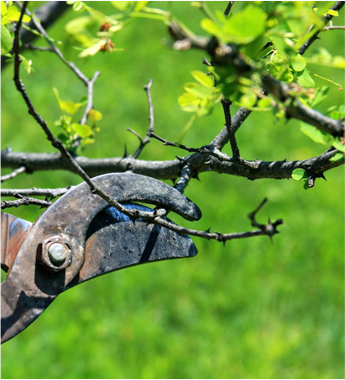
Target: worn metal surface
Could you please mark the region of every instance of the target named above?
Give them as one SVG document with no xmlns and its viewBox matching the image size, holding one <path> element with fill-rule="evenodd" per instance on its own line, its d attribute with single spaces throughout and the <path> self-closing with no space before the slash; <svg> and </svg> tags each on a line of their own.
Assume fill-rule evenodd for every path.
<svg viewBox="0 0 345 380">
<path fill-rule="evenodd" d="M 135 265 L 157 261 L 177 258 L 192 257 L 197 254 L 197 250 L 192 240 L 187 236 L 179 236 L 177 233 L 165 228 L 138 220 L 134 224 L 129 218 L 122 214 L 112 207 L 109 207 L 99 213 L 91 223 L 86 237 L 85 254 L 85 262 L 79 273 L 67 288 L 74 286 L 97 276 Z M 139 209 L 147 211 L 152 211 L 145 207 L 130 204 L 125 207 Z"/>
<path fill-rule="evenodd" d="M 83 183 L 66 194 L 53 204 L 32 226 L 17 254 L 11 269 L 1 287 L 1 327 L 2 343 L 16 335 L 30 324 L 45 310 L 58 294 L 70 287 L 96 276 L 125 267 L 151 261 L 180 257 L 194 256 L 197 250 L 189 238 L 182 237 L 158 227 L 146 226 L 146 223 L 138 221 L 134 224 L 130 222 L 115 223 L 114 217 L 109 215 L 109 209 L 101 213 L 108 205 L 104 200 L 91 192 L 87 184 Z M 126 174 L 108 174 L 93 179 L 95 183 L 119 202 L 133 201 L 155 204 L 177 213 L 188 219 L 195 220 L 201 218 L 201 212 L 190 200 L 171 187 L 154 179 L 139 175 L 124 173 Z M 36 256 L 42 256 L 42 246 L 57 236 L 70 248 L 72 255 L 68 266 L 59 271 L 51 273 L 43 265 L 36 265 Z"/>
<path fill-rule="evenodd" d="M 32 225 L 30 222 L 24 220 L 3 212 L 1 212 L 1 267 L 6 273 L 11 268 L 16 257 L 16 255 L 25 237 L 29 231 Z"/>
</svg>

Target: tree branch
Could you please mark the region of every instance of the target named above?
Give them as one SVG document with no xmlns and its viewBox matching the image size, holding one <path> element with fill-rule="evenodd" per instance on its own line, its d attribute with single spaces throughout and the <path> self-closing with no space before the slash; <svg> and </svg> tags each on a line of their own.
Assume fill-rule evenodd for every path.
<svg viewBox="0 0 345 380">
<path fill-rule="evenodd" d="M 324 132 L 332 134 L 334 136 L 344 136 L 345 132 L 345 125 L 343 120 L 337 120 L 330 118 L 315 110 L 308 108 L 292 97 L 289 92 L 289 86 L 268 75 L 264 75 L 262 78 L 263 88 L 268 93 L 272 93 L 277 99 L 283 103 L 287 102 L 288 103 L 285 108 L 288 117 L 292 117 L 314 126 Z"/>
<path fill-rule="evenodd" d="M 314 41 L 316 41 L 318 38 L 319 33 L 324 29 L 322 28 L 314 33 L 308 41 L 301 46 L 299 50 L 299 54 L 304 54 L 304 53 Z M 337 1 L 333 6 L 331 9 L 335 11 L 339 11 L 344 5 L 345 2 L 343 1 Z M 325 25 L 334 17 L 330 14 L 326 14 L 322 19 L 324 23 L 324 25 Z"/>
<path fill-rule="evenodd" d="M 40 25 L 45 29 L 49 28 L 52 24 L 58 20 L 70 6 L 64 1 L 47 1 L 39 8 L 35 12 L 35 17 L 40 20 Z M 31 44 L 39 36 L 26 29 L 21 29 L 20 34 L 20 38 L 23 44 L 20 50 L 21 52 Z M 1 71 L 8 65 L 9 60 L 6 56 L 1 56 Z M 36 20 L 32 19 L 28 25 L 28 27 L 34 30 L 36 29 L 34 22 Z M 13 53 L 13 50 L 10 52 Z"/>
<path fill-rule="evenodd" d="M 11 197 L 9 196 L 15 197 L 18 195 L 23 196 L 21 197 L 28 196 L 44 196 L 50 199 L 56 198 L 57 197 L 63 195 L 74 188 L 74 186 L 70 186 L 65 188 L 47 189 L 40 189 L 36 188 L 28 189 L 2 189 L 1 188 L 0 193 L 2 197 Z"/>
<path fill-rule="evenodd" d="M 154 132 L 154 112 L 152 100 L 150 90 L 153 83 L 153 81 L 151 78 L 148 84 L 144 86 L 144 89 L 147 95 L 148 104 L 149 108 L 149 124 L 148 128 L 147 133 L 144 139 L 141 138 L 136 132 L 129 128 L 126 129 L 133 133 L 139 138 L 140 144 L 136 151 L 133 155 L 133 158 L 138 158 L 144 147 L 150 142 L 150 138 L 148 138 L 152 136 L 150 134 Z"/>
<path fill-rule="evenodd" d="M 1 201 L 1 209 L 11 208 L 14 207 L 27 206 L 34 205 L 42 207 L 48 207 L 52 205 L 52 202 L 46 200 L 42 200 L 29 197 L 19 197 L 21 198 L 15 201 Z"/>
<path fill-rule="evenodd" d="M 338 150 L 333 149 L 327 151 L 316 157 L 304 160 L 294 161 L 263 161 L 257 160 L 253 161 L 243 160 L 236 162 L 230 158 L 228 161 L 217 158 L 207 154 L 194 153 L 183 160 L 179 159 L 162 161 L 152 161 L 138 160 L 130 157 L 126 158 L 114 158 L 92 159 L 81 156 L 75 158 L 76 163 L 86 172 L 91 176 L 99 175 L 111 172 L 124 172 L 130 170 L 135 173 L 144 175 L 159 179 L 169 179 L 174 180 L 180 176 L 182 168 L 188 163 L 192 168 L 194 173 L 199 173 L 207 171 L 212 171 L 234 175 L 251 179 L 260 179 L 269 178 L 278 179 L 291 178 L 292 171 L 297 168 L 314 171 L 316 174 L 320 175 L 324 172 L 344 164 L 345 158 L 335 162 L 329 161 Z M 18 168 L 18 166 L 23 165 L 31 172 L 40 171 L 64 170 L 75 172 L 74 167 L 70 166 L 59 154 L 54 153 L 50 154 L 46 153 L 27 153 L 4 150 L 1 153 L 2 168 Z"/>
<path fill-rule="evenodd" d="M 26 167 L 24 166 L 20 166 L 19 168 L 14 170 L 12 173 L 2 176 L 1 177 L 1 183 L 14 178 L 18 175 L 26 171 Z"/>
</svg>

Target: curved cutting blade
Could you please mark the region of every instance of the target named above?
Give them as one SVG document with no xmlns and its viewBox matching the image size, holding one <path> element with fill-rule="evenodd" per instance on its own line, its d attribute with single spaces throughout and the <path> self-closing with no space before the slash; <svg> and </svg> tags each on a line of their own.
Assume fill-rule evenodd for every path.
<svg viewBox="0 0 345 380">
<path fill-rule="evenodd" d="M 108 207 L 99 213 L 91 223 L 86 237 L 85 254 L 85 261 L 83 266 L 77 276 L 70 284 L 67 288 L 71 287 L 98 276 L 114 271 L 136 265 L 152 262 L 171 259 L 192 257 L 197 255 L 198 251 L 192 240 L 187 236 L 180 236 L 176 233 L 166 228 L 151 224 L 138 220 L 134 224 L 128 217 L 112 207 Z M 135 204 L 123 204 L 127 208 L 134 208 L 145 211 L 152 211 L 151 209 Z"/>
<path fill-rule="evenodd" d="M 71 282 L 78 274 L 83 266 L 85 279 L 93 277 L 84 265 L 86 236 L 90 226 L 96 215 L 108 206 L 107 202 L 92 192 L 86 183 L 82 183 L 56 201 L 32 226 L 17 254 L 12 267 L 5 280 L 1 285 L 1 329 L 2 343 L 12 338 L 32 323 Z M 128 173 L 116 174 L 109 174 L 93 178 L 93 183 L 119 202 L 141 202 L 155 204 L 177 213 L 190 220 L 198 220 L 201 216 L 201 212 L 195 204 L 175 189 L 162 182 L 145 176 Z M 72 263 L 65 269 L 53 274 L 49 272 L 42 265 L 36 265 L 36 258 L 44 243 L 56 236 L 63 237 L 63 241 L 72 248 Z M 122 229 L 119 233 L 125 233 Z"/>
</svg>

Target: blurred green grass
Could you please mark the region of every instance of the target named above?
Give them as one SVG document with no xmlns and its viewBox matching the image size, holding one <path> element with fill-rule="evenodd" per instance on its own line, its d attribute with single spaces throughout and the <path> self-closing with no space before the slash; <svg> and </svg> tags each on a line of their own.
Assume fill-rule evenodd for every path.
<svg viewBox="0 0 345 380">
<path fill-rule="evenodd" d="M 262 220 L 284 218 L 284 224 L 272 243 L 263 237 L 230 242 L 224 245 L 195 238 L 200 254 L 195 258 L 135 267 L 92 280 L 61 295 L 29 328 L 2 347 L 2 378 L 344 378 L 344 171 L 341 167 L 326 173 L 327 181 L 318 180 L 314 189 L 304 191 L 299 182 L 266 180 L 254 181 L 212 173 L 201 173 L 199 181 L 193 180 L 185 193 L 203 210 L 203 219 L 196 223 L 189 223 L 176 216 L 176 222 L 193 228 L 230 232 L 250 230 L 250 223 L 246 216 L 267 196 L 269 201 L 258 217 Z M 74 51 L 65 52 L 90 77 L 96 69 L 103 73 L 95 85 L 95 108 L 103 113 L 96 144 L 89 146 L 83 154 L 89 157 L 123 156 L 125 143 L 129 152 L 134 152 L 139 141 L 125 129 L 130 126 L 143 136 L 148 125 L 148 108 L 143 86 L 154 78 L 152 90 L 156 133 L 170 140 L 176 140 L 190 116 L 180 111 L 177 100 L 193 69 L 203 69 L 201 51 L 173 52 L 161 42 L 169 38 L 165 26 L 148 20 L 138 20 L 115 37 L 115 47 L 125 47 L 126 51 L 99 55 L 87 61 L 78 61 Z M 326 147 L 315 144 L 300 132 L 298 123 L 276 124 L 269 114 L 252 114 L 238 132 L 238 142 L 243 156 L 248 159 L 278 160 L 283 159 L 303 159 L 320 154 Z M 33 59 L 35 74 L 22 76 L 28 92 L 37 109 L 52 127 L 59 114 L 59 109 L 51 87 L 57 87 L 63 99 L 77 101 L 85 94 L 85 89 L 69 70 L 50 54 L 26 52 L 25 57 Z M 40 129 L 28 115 L 22 100 L 13 85 L 11 67 L 2 72 L 2 150 L 10 145 L 14 151 L 54 152 Z M 71 173 L 57 171 L 21 176 L 3 185 L 15 188 L 44 187 L 60 187 L 81 182 Z M 224 124 L 221 106 L 212 115 L 198 120 L 184 140 L 185 145 L 196 146 L 206 145 Z M 186 2 L 157 2 L 156 6 L 171 7 L 181 20 L 198 32 L 201 15 Z M 153 141 L 144 150 L 141 159 L 157 160 L 172 159 L 183 153 Z M 314 46 L 324 46 L 336 55 L 343 54 L 344 32 L 323 33 Z M 8 211 L 33 222 L 42 212 L 37 207 Z M 66 14 L 49 32 L 53 37 L 64 40 L 63 24 L 74 15 Z M 334 86 L 321 112 L 344 98 Z M 343 83 L 343 72 L 321 68 L 317 73 Z M 212 2 L 211 7 L 223 9 L 226 3 Z M 109 2 L 99 2 L 96 7 L 110 8 Z"/>
</svg>

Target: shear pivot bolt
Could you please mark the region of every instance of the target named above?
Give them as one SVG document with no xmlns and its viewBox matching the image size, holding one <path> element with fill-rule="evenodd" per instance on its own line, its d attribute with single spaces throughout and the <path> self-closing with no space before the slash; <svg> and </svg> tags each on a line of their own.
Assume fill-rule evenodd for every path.
<svg viewBox="0 0 345 380">
<path fill-rule="evenodd" d="M 54 243 L 49 246 L 48 253 L 49 257 L 53 264 L 58 265 L 56 266 L 62 265 L 65 261 L 67 257 L 68 252 L 68 248 L 63 244 L 59 243 Z"/>
</svg>

